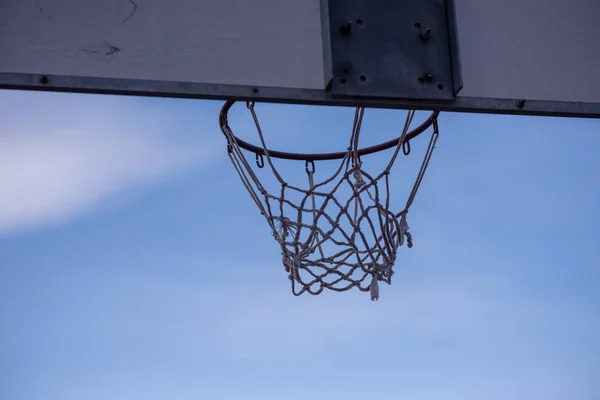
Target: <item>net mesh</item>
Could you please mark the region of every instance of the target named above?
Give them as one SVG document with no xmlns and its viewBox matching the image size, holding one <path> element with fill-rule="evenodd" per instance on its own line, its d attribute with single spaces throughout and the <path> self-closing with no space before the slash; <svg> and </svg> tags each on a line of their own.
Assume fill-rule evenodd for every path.
<svg viewBox="0 0 600 400">
<path fill-rule="evenodd" d="M 263 132 L 254 108 L 254 103 L 246 103 L 253 118 L 264 153 L 264 157 L 257 155 L 257 168 L 265 167 L 264 158 L 278 183 L 278 190 L 269 192 L 261 183 L 228 123 L 222 127 L 228 141 L 228 153 L 231 161 L 247 190 L 271 228 L 273 237 L 280 245 L 283 265 L 290 279 L 293 293 L 298 296 L 306 292 L 316 296 L 326 289 L 342 292 L 354 288 L 370 293 L 372 300 L 379 300 L 379 282 L 391 283 L 398 248 L 405 244 L 412 248 L 412 240 L 407 221 L 407 215 L 429 163 L 438 135 L 437 121 L 434 117 L 432 134 L 420 169 L 404 208 L 398 212 L 391 211 L 390 172 L 406 139 L 415 111 L 408 112 L 401 136 L 385 169 L 376 176 L 372 176 L 363 169 L 359 154 L 358 144 L 365 108 L 356 109 L 350 145 L 337 170 L 323 182 L 315 183 L 315 161 L 306 161 L 307 187 L 302 188 L 291 185 L 285 181 L 275 167 L 264 138 Z"/>
</svg>

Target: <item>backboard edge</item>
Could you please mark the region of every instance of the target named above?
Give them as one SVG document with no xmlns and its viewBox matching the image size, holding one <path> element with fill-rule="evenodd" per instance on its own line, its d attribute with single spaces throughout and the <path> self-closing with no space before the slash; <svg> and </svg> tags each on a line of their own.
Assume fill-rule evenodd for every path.
<svg viewBox="0 0 600 400">
<path fill-rule="evenodd" d="M 0 73 L 0 89 L 46 91 L 80 93 L 175 98 L 248 101 L 293 104 L 353 107 L 362 106 L 369 108 L 436 110 L 446 112 L 456 112 L 571 117 L 588 118 L 600 118 L 600 103 L 565 102 L 513 99 L 493 99 L 470 97 L 459 97 L 448 101 L 350 97 L 331 97 L 326 90 L 268 87 L 260 87 L 220 84 L 155 81 L 106 78 L 100 78 L 12 73 Z"/>
</svg>

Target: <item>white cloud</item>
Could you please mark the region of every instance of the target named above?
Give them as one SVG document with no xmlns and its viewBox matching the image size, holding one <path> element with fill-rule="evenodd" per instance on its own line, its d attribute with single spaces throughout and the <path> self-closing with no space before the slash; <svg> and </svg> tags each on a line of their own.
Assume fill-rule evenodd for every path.
<svg viewBox="0 0 600 400">
<path fill-rule="evenodd" d="M 7 115 L 0 133 L 0 236 L 29 230 L 66 220 L 91 209 L 110 197 L 132 187 L 149 184 L 197 164 L 212 161 L 216 142 L 205 138 L 186 139 L 168 130 L 170 120 L 175 119 L 173 115 L 157 112 L 149 104 L 132 99 L 97 96 L 53 95 L 36 93 L 4 92 L 0 94 L 0 103 Z"/>
</svg>

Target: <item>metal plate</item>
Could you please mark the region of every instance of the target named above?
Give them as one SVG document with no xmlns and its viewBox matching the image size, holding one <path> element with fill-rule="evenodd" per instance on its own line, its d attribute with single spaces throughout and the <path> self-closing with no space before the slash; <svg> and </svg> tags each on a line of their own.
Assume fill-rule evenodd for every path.
<svg viewBox="0 0 600 400">
<path fill-rule="evenodd" d="M 456 42 L 454 24 L 450 25 L 447 4 L 452 9 L 453 1 L 423 0 L 329 0 L 333 77 L 330 90 L 333 95 L 346 95 L 395 98 L 453 100 L 456 86 L 453 81 L 452 58 L 457 59 L 456 54 L 450 54 L 458 48 L 450 44 Z"/>
</svg>

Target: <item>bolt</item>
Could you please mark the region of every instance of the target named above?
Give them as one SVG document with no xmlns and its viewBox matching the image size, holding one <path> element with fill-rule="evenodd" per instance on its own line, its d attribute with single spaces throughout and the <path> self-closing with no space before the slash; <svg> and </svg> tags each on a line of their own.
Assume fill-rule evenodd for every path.
<svg viewBox="0 0 600 400">
<path fill-rule="evenodd" d="M 343 35 L 349 35 L 351 32 L 351 25 L 352 25 L 350 21 L 346 21 L 340 28 L 340 33 Z"/>
<path fill-rule="evenodd" d="M 421 29 L 419 37 L 421 41 L 426 42 L 431 38 L 431 28 L 424 28 L 422 29 Z"/>
<path fill-rule="evenodd" d="M 426 73 L 424 76 L 424 80 L 429 83 L 433 81 L 433 75 L 430 73 Z"/>
</svg>

